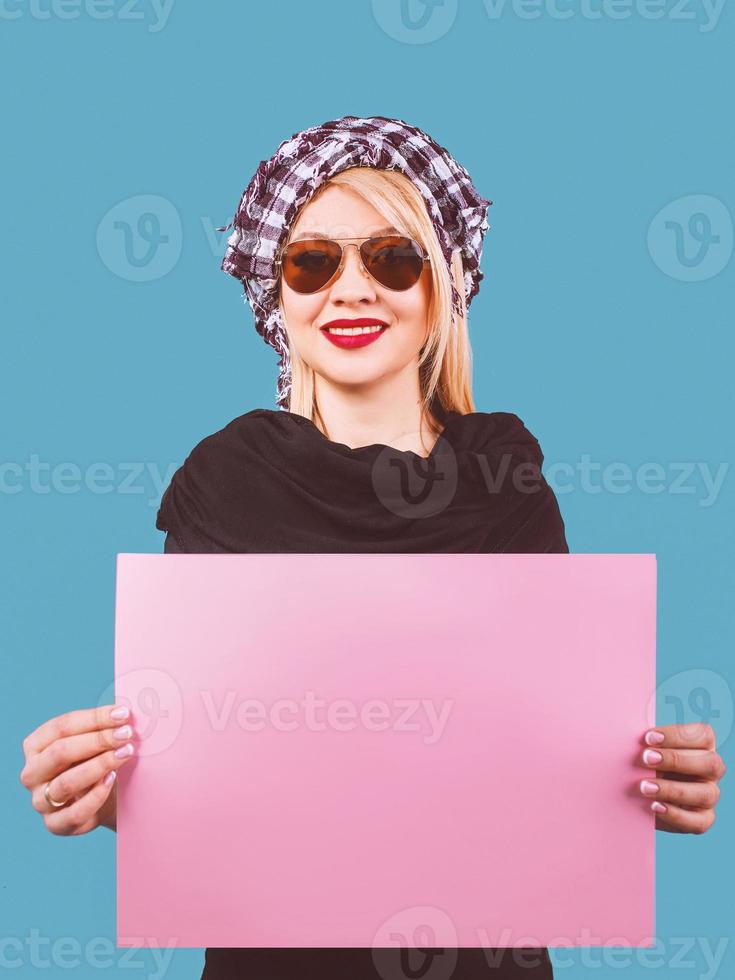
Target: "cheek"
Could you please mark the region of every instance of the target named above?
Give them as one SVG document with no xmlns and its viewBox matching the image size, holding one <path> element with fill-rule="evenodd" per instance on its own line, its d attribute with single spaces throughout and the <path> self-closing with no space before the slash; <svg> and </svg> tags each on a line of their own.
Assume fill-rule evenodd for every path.
<svg viewBox="0 0 735 980">
<path fill-rule="evenodd" d="M 428 327 L 428 316 L 431 291 L 431 284 L 422 282 L 404 296 L 399 298 L 394 293 L 393 306 L 393 312 L 403 327 L 406 338 L 410 336 L 412 345 L 422 342 Z"/>
<path fill-rule="evenodd" d="M 321 300 L 316 296 L 305 295 L 291 292 L 287 295 L 285 290 L 281 298 L 283 313 L 289 335 L 294 336 L 294 343 L 301 343 L 308 342 L 308 338 L 314 331 L 313 324 L 318 321 L 322 304 Z"/>
</svg>

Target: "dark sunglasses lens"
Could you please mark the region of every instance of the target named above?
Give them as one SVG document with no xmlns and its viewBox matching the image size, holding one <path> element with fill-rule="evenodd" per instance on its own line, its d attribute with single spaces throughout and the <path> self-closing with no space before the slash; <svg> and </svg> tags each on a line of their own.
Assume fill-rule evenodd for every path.
<svg viewBox="0 0 735 980">
<path fill-rule="evenodd" d="M 337 242 L 315 240 L 313 241 L 302 241 L 289 244 L 283 255 L 282 268 L 284 279 L 293 290 L 300 293 L 310 293 L 321 289 L 333 276 L 339 265 L 341 250 Z"/>
<path fill-rule="evenodd" d="M 369 239 L 362 245 L 361 252 L 365 266 L 373 277 L 385 287 L 395 290 L 404 290 L 414 286 L 421 276 L 424 262 L 422 253 L 410 238 L 398 236 Z"/>
</svg>

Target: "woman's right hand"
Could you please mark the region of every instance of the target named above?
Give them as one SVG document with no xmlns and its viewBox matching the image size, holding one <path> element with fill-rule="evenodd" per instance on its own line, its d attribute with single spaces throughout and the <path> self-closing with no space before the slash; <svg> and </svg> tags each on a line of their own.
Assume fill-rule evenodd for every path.
<svg viewBox="0 0 735 980">
<path fill-rule="evenodd" d="M 46 828 L 53 834 L 67 836 L 84 834 L 101 825 L 116 830 L 116 772 L 134 753 L 132 728 L 126 721 L 130 715 L 129 709 L 121 705 L 109 705 L 95 708 L 75 710 L 52 718 L 42 724 L 23 740 L 25 764 L 20 773 L 20 781 L 31 793 L 31 805 L 42 815 Z M 48 783 L 48 796 L 55 802 L 65 801 L 63 806 L 55 807 L 49 804 L 43 791 Z"/>
</svg>

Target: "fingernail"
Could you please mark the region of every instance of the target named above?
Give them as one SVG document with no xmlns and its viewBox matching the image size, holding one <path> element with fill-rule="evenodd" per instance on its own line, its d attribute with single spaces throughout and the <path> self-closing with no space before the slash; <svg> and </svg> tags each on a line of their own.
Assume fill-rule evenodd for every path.
<svg viewBox="0 0 735 980">
<path fill-rule="evenodd" d="M 112 770 L 106 774 L 103 781 L 106 786 L 110 786 L 114 781 L 116 777 L 116 771 Z"/>
<path fill-rule="evenodd" d="M 114 755 L 119 758 L 124 758 L 128 756 L 133 754 L 133 745 L 130 741 L 129 743 L 114 750 Z"/>
<path fill-rule="evenodd" d="M 117 720 L 120 719 L 120 720 L 128 718 L 130 713 L 130 709 L 126 706 L 120 705 L 111 710 L 110 714 L 110 718 Z"/>
<path fill-rule="evenodd" d="M 132 727 L 129 725 L 125 725 L 113 731 L 114 737 L 118 739 L 129 739 L 132 735 Z"/>
<path fill-rule="evenodd" d="M 645 740 L 646 744 L 651 745 L 655 745 L 660 744 L 664 741 L 665 737 L 664 733 L 652 730 L 647 732 L 645 736 Z"/>
<path fill-rule="evenodd" d="M 661 752 L 654 750 L 648 749 L 643 752 L 643 761 L 647 764 L 653 764 L 660 763 L 664 757 Z"/>
<path fill-rule="evenodd" d="M 653 811 L 663 813 L 667 811 L 667 807 L 663 804 L 658 801 L 652 801 L 650 808 Z"/>
<path fill-rule="evenodd" d="M 650 780 L 645 779 L 640 782 L 640 791 L 645 795 L 651 796 L 658 792 L 660 788 L 658 784 Z"/>
</svg>

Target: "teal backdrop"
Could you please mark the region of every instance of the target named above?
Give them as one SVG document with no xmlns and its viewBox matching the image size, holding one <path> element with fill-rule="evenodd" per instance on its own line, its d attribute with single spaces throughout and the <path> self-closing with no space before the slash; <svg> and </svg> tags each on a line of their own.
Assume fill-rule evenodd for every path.
<svg viewBox="0 0 735 980">
<path fill-rule="evenodd" d="M 198 977 L 203 951 L 179 950 L 163 965 L 150 953 L 115 950 L 115 836 L 105 829 L 76 839 L 49 835 L 19 780 L 23 737 L 53 714 L 96 704 L 112 680 L 115 554 L 162 551 L 163 535 L 154 528 L 158 500 L 173 471 L 198 441 L 253 407 L 275 408 L 276 355 L 255 332 L 240 284 L 218 269 L 226 237 L 214 230 L 229 221 L 255 166 L 296 130 L 346 114 L 396 116 L 424 129 L 466 165 L 479 191 L 493 201 L 482 263 L 485 279 L 470 311 L 477 409 L 516 412 L 540 441 L 574 552 L 658 555 L 658 723 L 705 718 L 715 726 L 726 764 L 731 754 L 733 617 L 733 213 L 733 7 L 719 0 L 354 0 L 192 3 L 188 0 L 0 0 L 3 92 L 3 357 L 1 466 L 3 651 L 2 769 L 4 822 L 0 922 L 0 960 L 11 976 L 93 976 L 134 967 L 137 976 Z M 716 825 L 704 836 L 657 833 L 657 948 L 645 956 L 633 950 L 552 949 L 557 977 L 643 977 L 730 978 L 735 971 L 731 914 L 733 791 L 726 775 Z"/>
</svg>

